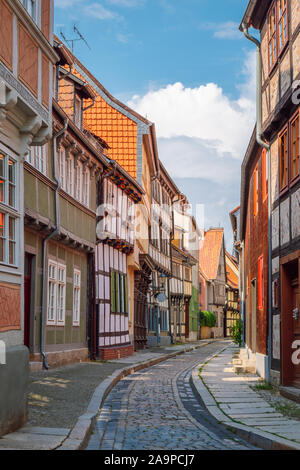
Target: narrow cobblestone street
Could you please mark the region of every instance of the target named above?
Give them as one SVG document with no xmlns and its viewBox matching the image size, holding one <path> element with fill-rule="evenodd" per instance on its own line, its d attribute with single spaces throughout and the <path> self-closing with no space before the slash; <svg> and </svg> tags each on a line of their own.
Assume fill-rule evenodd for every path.
<svg viewBox="0 0 300 470">
<path fill-rule="evenodd" d="M 254 449 L 254 447 L 227 431 L 215 421 L 211 417 L 194 395 L 190 382 L 191 372 L 196 365 L 204 362 L 211 356 L 222 350 L 229 343 L 219 341 L 196 350 L 166 361 L 143 371 L 130 375 L 119 382 L 108 396 L 100 413 L 86 449 L 91 450 L 150 450 L 231 450 Z"/>
</svg>

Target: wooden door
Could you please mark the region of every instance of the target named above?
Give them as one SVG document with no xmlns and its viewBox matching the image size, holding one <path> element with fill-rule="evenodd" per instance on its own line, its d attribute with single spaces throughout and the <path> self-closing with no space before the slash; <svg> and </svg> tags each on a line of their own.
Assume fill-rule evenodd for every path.
<svg viewBox="0 0 300 470">
<path fill-rule="evenodd" d="M 31 297 L 32 275 L 32 262 L 33 256 L 25 252 L 24 275 L 24 345 L 30 348 L 30 328 L 31 306 Z"/>
<path fill-rule="evenodd" d="M 135 272 L 134 279 L 134 347 L 135 351 L 143 349 L 146 347 L 147 341 L 146 315 L 147 311 L 147 290 L 148 288 L 146 280 L 141 271 L 137 271 L 139 272 Z"/>
<path fill-rule="evenodd" d="M 298 277 L 292 281 L 292 310 L 298 309 L 298 314 L 296 311 L 294 316 L 292 311 L 291 313 L 293 320 L 293 341 L 299 341 L 297 348 L 299 350 L 300 338 L 300 299 L 299 284 Z M 300 364 L 293 364 L 293 385 L 298 388 L 300 388 Z"/>
</svg>

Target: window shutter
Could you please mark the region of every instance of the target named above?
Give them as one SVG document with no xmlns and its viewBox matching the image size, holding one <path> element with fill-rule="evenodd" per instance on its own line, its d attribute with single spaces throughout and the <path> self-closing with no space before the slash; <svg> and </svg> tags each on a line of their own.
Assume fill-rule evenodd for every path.
<svg viewBox="0 0 300 470">
<path fill-rule="evenodd" d="M 125 295 L 124 293 L 125 299 L 125 313 L 128 313 L 128 291 L 127 276 L 124 276 L 124 291 Z"/>
<path fill-rule="evenodd" d="M 117 273 L 115 273 L 115 306 L 115 312 L 119 312 L 120 311 L 119 302 L 119 294 L 120 296 L 119 289 L 119 274 Z"/>
<path fill-rule="evenodd" d="M 115 280 L 115 274 L 117 274 L 113 271 L 111 271 L 111 311 L 114 312 L 116 311 L 116 297 Z"/>
</svg>

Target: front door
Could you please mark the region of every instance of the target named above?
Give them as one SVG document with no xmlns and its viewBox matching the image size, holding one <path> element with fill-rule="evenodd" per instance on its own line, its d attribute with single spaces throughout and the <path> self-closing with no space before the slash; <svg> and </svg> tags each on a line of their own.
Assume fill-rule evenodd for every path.
<svg viewBox="0 0 300 470">
<path fill-rule="evenodd" d="M 32 261 L 33 257 L 31 254 L 25 253 L 24 276 L 24 344 L 30 349 L 30 328 L 31 306 L 31 297 L 32 275 Z"/>
<path fill-rule="evenodd" d="M 300 300 L 299 281 L 297 276 L 292 282 L 292 306 L 293 314 L 292 312 L 293 324 L 293 342 L 297 348 L 294 349 L 299 349 L 300 345 Z M 297 364 L 298 361 L 293 361 L 293 385 L 298 388 L 300 388 L 300 364 Z"/>
</svg>

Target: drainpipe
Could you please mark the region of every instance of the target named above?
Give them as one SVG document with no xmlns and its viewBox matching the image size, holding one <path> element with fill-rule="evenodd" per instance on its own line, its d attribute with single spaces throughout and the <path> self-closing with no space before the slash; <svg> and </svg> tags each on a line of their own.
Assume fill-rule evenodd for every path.
<svg viewBox="0 0 300 470">
<path fill-rule="evenodd" d="M 53 136 L 52 141 L 53 168 L 54 172 L 54 178 L 56 182 L 55 197 L 55 222 L 56 226 L 53 232 L 52 232 L 43 240 L 42 249 L 42 260 L 43 264 L 42 269 L 42 300 L 41 323 L 41 330 L 40 335 L 41 339 L 40 350 L 43 360 L 43 365 L 45 369 L 49 369 L 49 367 L 46 354 L 44 350 L 45 337 L 44 333 L 44 325 L 46 306 L 46 297 L 45 292 L 46 288 L 45 281 L 47 273 L 46 274 L 47 256 L 47 250 L 46 250 L 48 241 L 58 234 L 60 229 L 59 197 L 58 193 L 60 186 L 60 181 L 57 176 L 56 159 L 56 143 L 57 139 L 60 135 L 64 133 L 67 128 L 68 124 L 68 119 L 66 119 L 64 123 L 64 127 Z"/>
<path fill-rule="evenodd" d="M 271 346 L 272 324 L 272 256 L 271 227 L 271 164 L 270 145 L 265 142 L 262 138 L 262 70 L 261 47 L 261 42 L 249 34 L 247 25 L 243 22 L 242 26 L 245 37 L 257 46 L 257 80 L 256 113 L 256 142 L 262 147 L 267 150 L 268 168 L 268 364 L 266 380 L 270 381 L 271 359 Z"/>
</svg>

